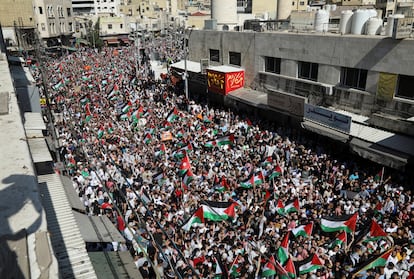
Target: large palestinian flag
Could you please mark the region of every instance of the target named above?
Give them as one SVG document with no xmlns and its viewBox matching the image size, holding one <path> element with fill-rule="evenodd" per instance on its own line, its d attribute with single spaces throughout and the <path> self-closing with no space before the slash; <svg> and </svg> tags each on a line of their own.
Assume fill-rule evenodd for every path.
<svg viewBox="0 0 414 279">
<path fill-rule="evenodd" d="M 290 231 L 288 231 L 284 237 L 281 243 L 279 249 L 278 247 L 277 254 L 278 258 L 281 263 L 282 264 L 286 263 L 289 257 L 289 251 L 288 253 L 289 245 L 289 241 Z"/>
<path fill-rule="evenodd" d="M 352 215 L 332 216 L 321 217 L 321 229 L 326 232 L 332 232 L 341 231 L 343 230 L 350 233 L 355 231 L 358 214 L 356 213 Z"/>
<path fill-rule="evenodd" d="M 189 219 L 184 222 L 182 226 L 182 229 L 186 231 L 189 231 L 193 224 L 198 223 L 202 223 L 204 222 L 203 209 L 202 207 L 199 207 L 192 215 Z"/>
<path fill-rule="evenodd" d="M 393 249 L 390 249 L 379 255 L 375 255 L 366 261 L 360 263 L 354 268 L 353 275 L 355 275 L 363 271 L 366 271 L 373 268 L 378 267 L 382 267 L 386 265 L 388 259 L 391 254 Z"/>
<path fill-rule="evenodd" d="M 300 208 L 299 201 L 297 197 L 294 201 L 286 205 L 284 209 L 285 213 L 298 212 L 299 212 Z"/>
<path fill-rule="evenodd" d="M 363 242 L 375 241 L 388 236 L 387 235 L 387 234 L 381 227 L 373 218 L 370 225 L 366 224 L 358 233 L 355 239 L 354 243 L 357 244 Z"/>
<path fill-rule="evenodd" d="M 296 262 L 297 269 L 296 269 L 299 273 L 299 275 L 305 274 L 323 267 L 323 265 L 322 263 L 316 254 L 313 254 L 313 255 L 306 259 L 302 261 Z"/>
<path fill-rule="evenodd" d="M 337 246 L 346 248 L 345 247 L 347 246 L 347 233 L 346 231 L 342 231 L 342 232 L 338 234 L 338 235 L 335 239 L 329 246 L 330 249 L 332 249 Z"/>
<path fill-rule="evenodd" d="M 202 201 L 201 206 L 203 208 L 203 212 L 204 218 L 210 220 L 215 221 L 219 221 L 231 219 L 235 217 L 235 207 L 239 205 L 238 204 L 233 202 L 224 202 L 206 201 Z"/>
<path fill-rule="evenodd" d="M 291 230 L 294 236 L 297 237 L 301 236 L 306 237 L 310 237 L 312 233 L 313 227 L 313 222 L 305 225 L 301 225 Z"/>
<path fill-rule="evenodd" d="M 267 263 L 264 267 L 262 273 L 261 277 L 268 277 L 272 276 L 276 274 L 276 262 L 273 255 L 272 255 Z"/>
</svg>

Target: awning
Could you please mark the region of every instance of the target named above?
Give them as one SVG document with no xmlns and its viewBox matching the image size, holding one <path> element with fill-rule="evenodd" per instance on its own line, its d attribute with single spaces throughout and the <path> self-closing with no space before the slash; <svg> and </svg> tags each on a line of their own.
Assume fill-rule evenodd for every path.
<svg viewBox="0 0 414 279">
<path fill-rule="evenodd" d="M 119 42 L 118 38 L 116 37 L 106 37 L 108 38 L 103 38 L 104 42 L 105 41 L 109 44 L 118 44 Z"/>
<path fill-rule="evenodd" d="M 65 192 L 69 202 L 72 208 L 82 212 L 85 212 L 85 207 L 83 203 L 81 201 L 78 194 L 73 186 L 73 184 L 70 178 L 66 176 L 61 176 L 62 183 L 64 187 Z"/>
<path fill-rule="evenodd" d="M 107 251 L 108 252 L 89 252 L 88 254 L 95 269 L 98 278 L 123 278 L 140 279 L 142 278 L 135 265 L 134 260 L 131 255 L 129 251 L 120 251 L 116 252 L 112 251 L 111 252 Z"/>
<path fill-rule="evenodd" d="M 26 130 L 46 130 L 46 127 L 43 119 L 41 113 L 31 112 L 25 112 L 24 115 L 24 126 Z"/>
<path fill-rule="evenodd" d="M 88 216 L 84 214 L 73 211 L 73 214 L 79 227 L 82 236 L 85 242 L 124 242 L 125 239 L 106 216 Z"/>
<path fill-rule="evenodd" d="M 197 73 L 201 73 L 201 64 L 198 62 L 196 62 L 188 60 L 186 62 L 187 65 L 186 66 L 184 60 L 180 60 L 182 61 L 179 61 L 170 65 L 171 68 L 176 69 L 182 70 L 184 71 L 186 67 L 187 69 L 187 71 L 190 72 Z"/>
<path fill-rule="evenodd" d="M 304 121 L 303 120 L 302 125 L 303 128 L 320 135 L 328 137 L 341 142 L 346 143 L 349 139 L 349 135 L 332 129 L 322 125 L 309 121 Z"/>
<path fill-rule="evenodd" d="M 357 154 L 362 157 L 378 163 L 392 168 L 397 169 L 403 170 L 408 161 L 409 157 L 406 155 L 397 152 L 374 143 L 367 142 L 356 138 L 353 138 L 350 142 L 350 146 L 351 150 Z"/>
<path fill-rule="evenodd" d="M 227 96 L 227 98 L 236 100 L 237 101 L 242 102 L 255 107 L 266 107 L 267 105 L 267 94 L 263 92 L 250 89 L 246 88 L 241 88 L 230 92 Z"/>
<path fill-rule="evenodd" d="M 30 138 L 26 141 L 28 141 L 29 148 L 32 156 L 33 162 L 34 163 L 50 162 L 53 161 L 49 150 L 46 142 L 45 138 Z"/>
</svg>

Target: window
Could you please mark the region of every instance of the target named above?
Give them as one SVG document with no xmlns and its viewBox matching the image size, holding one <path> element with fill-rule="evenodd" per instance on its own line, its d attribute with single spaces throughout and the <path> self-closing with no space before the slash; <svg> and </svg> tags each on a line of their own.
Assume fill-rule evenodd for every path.
<svg viewBox="0 0 414 279">
<path fill-rule="evenodd" d="M 41 7 L 39 7 L 39 14 L 43 14 L 43 8 Z"/>
<path fill-rule="evenodd" d="M 71 9 L 69 8 L 67 8 L 67 16 L 70 17 L 71 15 Z"/>
<path fill-rule="evenodd" d="M 234 65 L 241 66 L 241 53 L 237 52 L 229 52 L 229 64 Z"/>
<path fill-rule="evenodd" d="M 367 75 L 367 70 L 358 69 L 352 68 L 342 68 L 341 75 L 341 85 L 358 89 L 365 90 Z"/>
<path fill-rule="evenodd" d="M 300 61 L 298 67 L 298 77 L 304 79 L 310 80 L 317 81 L 318 73 L 318 64 L 316 63 L 304 62 Z"/>
<path fill-rule="evenodd" d="M 68 25 L 69 31 L 70 32 L 74 31 L 73 30 L 73 26 L 72 22 L 69 22 L 69 27 Z"/>
<path fill-rule="evenodd" d="M 124 28 L 123 27 L 123 24 L 120 24 L 120 29 Z"/>
<path fill-rule="evenodd" d="M 113 29 L 112 24 L 108 24 L 108 29 L 112 29 L 112 27 Z"/>
<path fill-rule="evenodd" d="M 304 6 L 305 4 L 305 2 L 304 1 L 300 1 L 300 6 Z"/>
<path fill-rule="evenodd" d="M 46 30 L 45 25 L 45 23 L 41 23 L 41 30 L 44 31 Z"/>
<path fill-rule="evenodd" d="M 398 80 L 398 88 L 396 94 L 397 97 L 412 99 L 414 99 L 414 92 L 412 88 L 413 88 L 414 84 L 414 76 L 399 75 Z"/>
<path fill-rule="evenodd" d="M 219 57 L 220 53 L 219 50 L 213 49 L 211 49 L 209 50 L 210 54 L 210 61 L 220 62 L 220 55 Z"/>
<path fill-rule="evenodd" d="M 280 74 L 281 60 L 280 58 L 270 57 L 265 57 L 265 71 L 268 72 L 273 73 Z"/>
</svg>

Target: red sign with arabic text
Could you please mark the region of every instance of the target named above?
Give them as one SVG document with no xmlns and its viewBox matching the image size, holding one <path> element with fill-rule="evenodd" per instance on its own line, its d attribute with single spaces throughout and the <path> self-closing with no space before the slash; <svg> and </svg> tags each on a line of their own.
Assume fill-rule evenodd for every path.
<svg viewBox="0 0 414 279">
<path fill-rule="evenodd" d="M 244 85 L 244 71 L 230 72 L 225 73 L 211 70 L 207 70 L 207 75 L 208 89 L 213 92 L 221 94 L 226 95 L 230 92 L 243 87 Z"/>
</svg>

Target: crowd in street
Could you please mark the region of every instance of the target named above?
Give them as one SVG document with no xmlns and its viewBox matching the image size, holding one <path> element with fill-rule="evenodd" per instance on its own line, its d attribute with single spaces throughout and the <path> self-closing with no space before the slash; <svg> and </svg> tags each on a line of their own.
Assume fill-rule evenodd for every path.
<svg viewBox="0 0 414 279">
<path fill-rule="evenodd" d="M 182 58 L 180 47 L 158 47 L 156 43 L 145 48 L 146 55 L 137 63 L 134 47 L 105 48 L 101 50 L 83 49 L 46 62 L 51 102 L 63 116 L 56 124 L 61 146 L 60 153 L 73 184 L 90 215 L 107 215 L 125 238 L 125 243 L 111 244 L 113 250 L 129 250 L 143 278 L 279 278 L 286 276 L 293 278 L 414 278 L 414 201 L 409 187 L 399 184 L 380 166 L 370 168 L 333 157 L 321 148 L 312 150 L 305 139 L 292 132 L 292 128 L 279 126 L 275 123 L 185 99 L 184 95 L 175 94 L 170 81 L 155 76 L 148 59 L 151 49 L 157 49 L 161 57 L 170 57 L 175 60 Z M 35 78 L 41 81 L 39 69 L 32 67 Z M 343 220 L 342 229 L 334 228 Z M 386 262 L 377 264 L 384 257 Z"/>
</svg>

